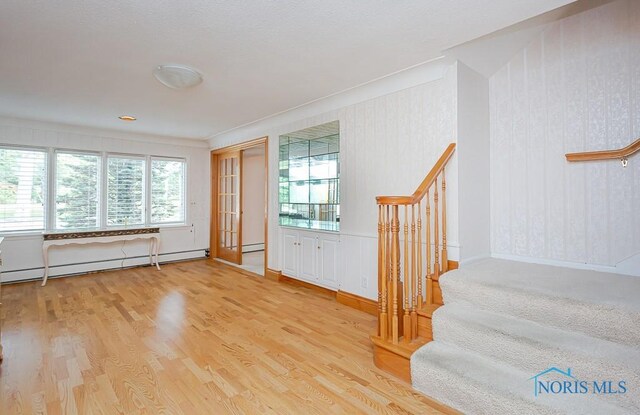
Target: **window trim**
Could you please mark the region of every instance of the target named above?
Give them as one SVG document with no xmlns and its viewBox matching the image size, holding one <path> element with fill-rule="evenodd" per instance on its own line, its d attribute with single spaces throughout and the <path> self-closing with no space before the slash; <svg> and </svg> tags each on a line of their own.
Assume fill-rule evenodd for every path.
<svg viewBox="0 0 640 415">
<path fill-rule="evenodd" d="M 145 160 L 144 175 L 144 223 L 139 225 L 131 225 L 127 227 L 153 227 L 168 228 L 191 227 L 190 219 L 188 178 L 190 161 L 189 156 L 177 157 L 146 154 L 139 154 L 93 150 L 82 150 L 74 148 L 19 145 L 0 143 L 0 149 L 5 149 L 41 152 L 45 154 L 45 187 L 43 195 L 45 201 L 43 219 L 44 225 L 42 229 L 33 230 L 29 229 L 0 232 L 5 236 L 23 236 L 40 235 L 44 233 L 62 231 L 56 228 L 56 214 L 55 205 L 56 201 L 57 159 L 57 153 L 87 155 L 95 155 L 99 157 L 100 163 L 100 177 L 98 185 L 99 199 L 99 209 L 100 223 L 98 228 L 81 228 L 77 230 L 84 230 L 88 229 L 103 230 L 123 228 L 122 224 L 107 226 L 107 197 L 108 157 L 116 157 Z M 183 163 L 183 221 L 171 222 L 151 222 L 151 164 L 153 160 L 178 161 Z M 75 229 L 64 229 L 64 231 L 72 231 Z"/>
</svg>

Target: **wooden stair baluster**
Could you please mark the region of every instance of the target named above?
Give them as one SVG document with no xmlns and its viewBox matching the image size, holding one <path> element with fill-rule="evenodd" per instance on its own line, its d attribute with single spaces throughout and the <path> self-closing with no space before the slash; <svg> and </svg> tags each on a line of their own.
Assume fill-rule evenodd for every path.
<svg viewBox="0 0 640 415">
<path fill-rule="evenodd" d="M 411 322 L 409 301 L 410 297 L 410 286 L 411 288 L 409 269 L 409 243 L 408 206 L 405 204 L 404 215 L 404 265 L 403 269 L 404 281 L 403 280 L 404 295 L 403 336 L 405 342 L 409 342 L 412 336 L 411 327 Z"/>
<path fill-rule="evenodd" d="M 417 338 L 417 314 L 416 310 L 417 300 L 416 277 L 416 254 L 417 256 L 416 247 L 417 249 L 416 239 L 415 204 L 411 206 L 411 278 L 410 276 L 411 284 L 411 310 L 410 314 L 411 320 L 411 340 Z"/>
<path fill-rule="evenodd" d="M 421 205 L 421 200 L 418 204 L 418 213 L 417 226 L 418 242 L 417 240 L 418 248 L 418 255 L 417 262 L 418 260 L 417 273 L 417 308 L 421 310 L 423 303 L 423 297 L 422 274 L 422 249 L 423 251 L 422 242 L 422 223 L 421 216 L 422 212 Z"/>
<path fill-rule="evenodd" d="M 392 265 L 391 265 L 393 274 L 392 277 L 392 298 L 393 304 L 392 309 L 391 332 L 392 340 L 393 344 L 398 344 L 399 337 L 398 314 L 398 299 L 399 259 L 399 229 L 398 206 L 393 204 L 392 209 L 392 221 L 391 226 L 392 240 L 391 259 Z"/>
<path fill-rule="evenodd" d="M 438 203 L 439 199 L 438 194 L 438 176 L 436 176 L 434 190 L 434 248 L 434 278 L 437 282 L 441 273 L 439 255 L 440 251 L 439 244 L 439 226 Z"/>
<path fill-rule="evenodd" d="M 443 168 L 442 173 L 442 260 L 441 258 L 442 266 L 442 273 L 448 272 L 448 259 L 447 248 L 446 225 L 446 190 L 445 171 Z"/>
<path fill-rule="evenodd" d="M 431 262 L 431 239 L 430 230 L 431 226 L 430 209 L 430 194 L 428 189 L 426 195 L 426 260 L 426 297 L 427 306 L 433 304 L 433 287 L 432 283 Z"/>
</svg>

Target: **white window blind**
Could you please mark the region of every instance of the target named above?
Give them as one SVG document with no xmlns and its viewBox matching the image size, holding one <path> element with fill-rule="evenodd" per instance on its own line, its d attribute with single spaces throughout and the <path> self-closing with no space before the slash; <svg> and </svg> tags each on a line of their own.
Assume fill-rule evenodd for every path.
<svg viewBox="0 0 640 415">
<path fill-rule="evenodd" d="M 100 155 L 90 154 L 57 152 L 56 156 L 55 185 L 55 220 L 57 229 L 72 229 L 95 228 L 100 226 L 99 206 L 100 202 L 100 179 L 101 159 Z"/>
<path fill-rule="evenodd" d="M 47 154 L 44 150 L 27 150 L 8 148 L 0 148 L 0 231 L 40 230 L 45 228 L 45 222 Z"/>
<path fill-rule="evenodd" d="M 109 156 L 107 162 L 107 226 L 119 226 L 140 225 L 145 223 L 145 202 L 144 197 L 145 191 L 144 187 L 145 179 L 145 159 L 120 156 Z"/>
<path fill-rule="evenodd" d="M 155 224 L 164 223 L 182 223 L 185 219 L 185 160 L 152 159 L 151 164 L 151 222 Z"/>
</svg>

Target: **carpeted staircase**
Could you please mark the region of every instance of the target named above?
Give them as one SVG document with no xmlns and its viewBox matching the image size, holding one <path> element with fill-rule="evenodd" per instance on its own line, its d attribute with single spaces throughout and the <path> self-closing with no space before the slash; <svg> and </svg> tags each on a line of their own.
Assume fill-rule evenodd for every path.
<svg viewBox="0 0 640 415">
<path fill-rule="evenodd" d="M 640 414 L 640 278 L 603 273 L 493 259 L 487 259 L 447 273 L 439 279 L 445 304 L 433 314 L 433 340 L 411 356 L 411 374 L 414 387 L 434 399 L 469 414 Z M 551 390 L 536 389 L 534 376 L 550 368 L 556 368 L 536 379 Z M 624 381 L 624 388 L 619 387 L 619 381 Z"/>
</svg>

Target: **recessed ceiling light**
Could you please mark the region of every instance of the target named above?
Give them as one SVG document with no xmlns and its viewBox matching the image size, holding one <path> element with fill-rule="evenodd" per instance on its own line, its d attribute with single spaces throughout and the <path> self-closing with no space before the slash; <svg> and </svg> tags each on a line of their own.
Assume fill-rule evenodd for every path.
<svg viewBox="0 0 640 415">
<path fill-rule="evenodd" d="M 179 89 L 191 87 L 200 84 L 203 80 L 203 76 L 199 72 L 192 68 L 182 65 L 177 65 L 172 64 L 168 65 L 159 65 L 153 70 L 153 74 L 157 80 L 166 86 L 175 89 Z"/>
<path fill-rule="evenodd" d="M 118 118 L 124 121 L 133 121 L 137 120 L 137 118 L 133 116 L 127 115 L 121 115 L 123 116 L 119 116 Z"/>
</svg>

